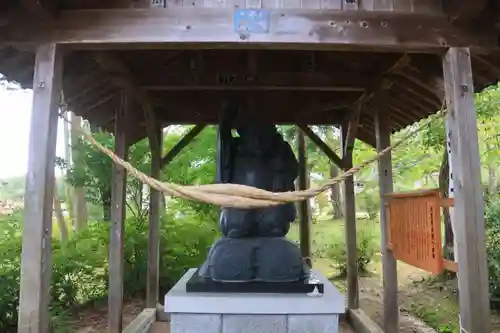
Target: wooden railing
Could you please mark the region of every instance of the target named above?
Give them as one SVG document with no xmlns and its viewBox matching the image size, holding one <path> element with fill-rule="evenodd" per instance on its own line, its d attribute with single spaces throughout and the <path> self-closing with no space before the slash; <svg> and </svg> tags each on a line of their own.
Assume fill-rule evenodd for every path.
<svg viewBox="0 0 500 333">
<path fill-rule="evenodd" d="M 152 325 L 156 320 L 156 308 L 145 308 L 124 330 L 123 328 L 122 333 L 149 333 Z"/>
</svg>

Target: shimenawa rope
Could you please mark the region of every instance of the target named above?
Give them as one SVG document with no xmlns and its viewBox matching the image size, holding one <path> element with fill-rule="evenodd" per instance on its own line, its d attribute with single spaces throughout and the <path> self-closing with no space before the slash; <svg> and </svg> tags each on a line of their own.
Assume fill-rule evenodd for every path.
<svg viewBox="0 0 500 333">
<path fill-rule="evenodd" d="M 137 179 L 155 189 L 167 195 L 179 197 L 185 199 L 226 207 L 247 209 L 269 207 L 287 203 L 302 201 L 316 196 L 328 190 L 333 185 L 341 182 L 359 172 L 365 167 L 378 160 L 383 156 L 396 148 L 429 125 L 434 121 L 442 117 L 446 111 L 443 106 L 437 114 L 441 115 L 436 118 L 430 118 L 422 125 L 408 132 L 405 136 L 393 144 L 385 148 L 370 158 L 366 160 L 357 166 L 351 168 L 340 175 L 327 181 L 321 186 L 300 191 L 286 192 L 270 192 L 253 187 L 244 185 L 226 183 L 222 184 L 194 185 L 184 186 L 171 183 L 161 182 L 147 175 L 133 167 L 131 164 L 118 157 L 110 150 L 102 145 L 86 130 L 81 127 L 81 132 L 86 139 L 99 150 L 110 158 L 117 164 L 121 166 Z M 65 116 L 66 111 L 62 111 L 60 117 L 68 123 L 72 123 Z"/>
</svg>

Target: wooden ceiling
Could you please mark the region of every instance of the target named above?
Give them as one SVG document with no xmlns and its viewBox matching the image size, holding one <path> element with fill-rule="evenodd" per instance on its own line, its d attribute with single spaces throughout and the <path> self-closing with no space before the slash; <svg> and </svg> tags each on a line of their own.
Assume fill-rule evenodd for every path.
<svg viewBox="0 0 500 333">
<path fill-rule="evenodd" d="M 152 109 L 163 126 L 171 124 L 216 124 L 225 97 L 239 95 L 242 102 L 240 120 L 259 119 L 282 124 L 340 124 L 346 121 L 357 108 L 361 108 L 360 126 L 357 137 L 371 145 L 375 143 L 373 110 L 383 107 L 389 109 L 392 130 L 396 131 L 435 112 L 441 106 L 442 90 L 439 86 L 442 75 L 440 56 L 435 54 L 409 54 L 394 52 L 366 52 L 291 50 L 170 49 L 144 50 L 129 49 L 120 51 L 73 51 L 65 55 L 63 86 L 65 99 L 71 110 L 103 128 L 113 129 L 114 115 L 122 94 L 127 94 L 133 102 L 134 111 L 129 130 L 133 141 L 146 136 L 143 108 L 147 107 Z M 34 56 L 32 51 L 20 50 L 9 46 L 0 48 L 0 73 L 28 88 L 32 86 Z M 494 52 L 476 55 L 472 58 L 476 91 L 496 82 L 500 76 L 500 55 Z M 124 1 L 61 0 L 54 10 L 82 8 L 123 7 Z M 23 0 L 24 8 L 34 12 L 50 12 L 55 2 Z M 412 11 L 425 9 L 421 0 L 407 0 Z M 425 0 L 429 9 L 439 3 L 439 8 L 447 8 L 447 2 Z M 185 1 L 167 1 L 167 5 L 187 5 Z M 138 5 L 137 1 L 128 1 L 127 6 Z M 405 1 L 395 0 L 394 5 Z M 368 0 L 359 3 L 366 6 Z M 453 19 L 461 16 L 453 14 Z"/>
</svg>

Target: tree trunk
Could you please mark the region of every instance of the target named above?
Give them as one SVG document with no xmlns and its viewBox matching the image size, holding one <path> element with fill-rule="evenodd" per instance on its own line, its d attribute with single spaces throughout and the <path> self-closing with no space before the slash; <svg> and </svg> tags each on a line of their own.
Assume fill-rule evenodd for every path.
<svg viewBox="0 0 500 333">
<path fill-rule="evenodd" d="M 56 179 L 54 177 L 54 192 L 53 203 L 55 216 L 58 224 L 59 233 L 60 235 L 60 239 L 62 243 L 66 243 L 69 239 L 68 230 L 64 217 L 61 205 L 61 203 L 59 195 L 59 188 L 58 188 Z"/>
<path fill-rule="evenodd" d="M 336 183 L 331 187 L 330 196 L 330 200 L 332 205 L 333 219 L 335 220 L 344 218 L 343 210 L 341 192 L 340 187 L 340 183 Z M 339 171 L 337 166 L 333 164 L 330 164 L 330 178 L 333 179 L 339 175 Z"/>
<path fill-rule="evenodd" d="M 488 181 L 487 194 L 487 198 L 488 198 L 495 194 L 496 190 L 496 171 L 495 166 L 490 163 L 488 163 Z M 487 142 L 485 147 L 487 152 L 488 152 L 492 149 L 488 143 Z"/>
<path fill-rule="evenodd" d="M 107 191 L 107 192 L 103 194 L 102 205 L 103 213 L 103 217 L 104 221 L 111 221 L 111 191 Z"/>
<path fill-rule="evenodd" d="M 444 208 L 443 211 L 445 231 L 445 239 L 444 246 L 443 250 L 445 258 L 450 260 L 454 260 L 454 236 L 451 221 L 449 210 L 448 208 Z M 449 166 L 448 153 L 445 148 L 443 155 L 440 169 L 439 174 L 439 185 L 442 197 L 448 197 L 449 181 Z"/>
<path fill-rule="evenodd" d="M 495 166 L 491 165 L 488 165 L 488 192 L 489 196 L 495 195 L 496 189 L 496 171 Z"/>
<path fill-rule="evenodd" d="M 83 187 L 73 188 L 73 198 L 74 224 L 74 228 L 77 233 L 82 230 L 86 227 L 88 218 L 87 209 L 85 201 L 85 191 Z M 73 145 L 80 139 L 80 135 L 81 129 L 82 118 L 73 114 L 72 113 L 71 122 L 71 140 Z M 79 163 L 79 154 L 77 150 L 72 150 L 73 163 Z"/>
<path fill-rule="evenodd" d="M 72 192 L 72 187 L 67 180 L 64 184 L 66 200 L 65 199 L 66 208 L 68 212 L 71 227 L 75 225 L 73 209 Z M 68 169 L 72 164 L 71 150 L 70 133 L 70 128 L 68 122 L 64 121 L 63 123 L 64 127 L 64 134 L 65 156 L 65 160 L 68 165 Z M 65 175 L 67 178 L 67 169 Z M 70 112 L 68 114 L 71 118 Z"/>
<path fill-rule="evenodd" d="M 317 202 L 314 200 L 316 200 L 315 196 L 314 198 L 309 199 L 309 203 L 307 207 L 308 209 L 308 215 L 312 223 L 314 222 L 313 215 L 313 203 L 316 207 Z M 306 182 L 308 190 L 310 187 L 311 189 L 311 174 L 312 166 L 311 164 L 307 164 L 307 175 Z"/>
</svg>

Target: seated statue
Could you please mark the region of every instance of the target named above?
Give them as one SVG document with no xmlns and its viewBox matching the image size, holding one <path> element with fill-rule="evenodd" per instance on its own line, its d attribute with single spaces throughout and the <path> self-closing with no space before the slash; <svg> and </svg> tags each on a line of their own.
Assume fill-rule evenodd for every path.
<svg viewBox="0 0 500 333">
<path fill-rule="evenodd" d="M 304 263 L 299 249 L 296 245 L 285 238 L 292 222 L 296 219 L 296 208 L 292 202 L 278 206 L 255 209 L 223 208 L 220 217 L 220 228 L 224 236 L 213 244 L 206 261 L 199 271 L 200 275 L 218 281 L 252 281 L 285 282 L 304 280 L 310 272 Z M 227 104 L 218 128 L 217 163 L 216 182 L 242 184 L 274 192 L 294 191 L 294 181 L 298 174 L 298 163 L 289 144 L 283 139 L 274 125 L 253 122 L 240 126 L 237 130 L 239 137 L 232 137 L 232 121 L 237 112 L 237 104 Z"/>
</svg>

